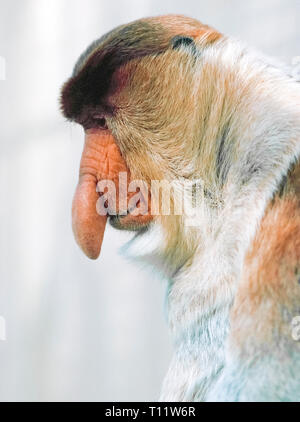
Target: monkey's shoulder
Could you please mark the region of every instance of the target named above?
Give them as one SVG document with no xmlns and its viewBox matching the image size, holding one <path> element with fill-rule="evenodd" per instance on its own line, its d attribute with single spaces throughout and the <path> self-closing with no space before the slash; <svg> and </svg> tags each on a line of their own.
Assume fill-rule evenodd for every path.
<svg viewBox="0 0 300 422">
<path fill-rule="evenodd" d="M 278 194 L 269 204 L 246 257 L 242 276 L 232 310 L 231 319 L 232 335 L 236 344 L 243 348 L 247 343 L 251 344 L 251 348 L 256 346 L 262 349 L 274 350 L 274 345 L 282 344 L 287 342 L 300 349 L 300 344 L 292 340 L 291 332 L 293 319 L 300 315 L 300 199 L 297 193 L 299 188 L 298 179 L 300 172 L 297 171 L 289 182 L 289 188 L 283 196 Z"/>
</svg>

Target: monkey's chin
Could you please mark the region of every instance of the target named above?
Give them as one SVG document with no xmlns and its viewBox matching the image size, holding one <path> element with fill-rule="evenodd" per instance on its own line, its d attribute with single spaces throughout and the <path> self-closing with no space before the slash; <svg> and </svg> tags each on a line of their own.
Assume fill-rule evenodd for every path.
<svg viewBox="0 0 300 422">
<path fill-rule="evenodd" d="M 111 226 L 119 230 L 136 231 L 146 231 L 149 227 L 151 223 L 152 219 L 152 216 L 146 215 L 132 216 L 134 215 L 128 214 L 126 215 L 118 215 L 110 216 L 109 218 L 109 222 Z"/>
</svg>

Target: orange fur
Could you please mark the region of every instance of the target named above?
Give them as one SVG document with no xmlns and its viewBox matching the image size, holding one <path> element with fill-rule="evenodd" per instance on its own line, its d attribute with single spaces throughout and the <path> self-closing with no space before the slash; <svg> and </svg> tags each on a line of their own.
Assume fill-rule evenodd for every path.
<svg viewBox="0 0 300 422">
<path fill-rule="evenodd" d="M 151 23 L 157 23 L 161 24 L 163 29 L 167 29 L 169 35 L 173 36 L 181 34 L 195 38 L 205 37 L 207 44 L 213 43 L 222 37 L 222 34 L 211 27 L 207 25 L 203 24 L 196 20 L 185 16 L 179 15 L 167 15 L 163 16 L 159 16 L 155 18 L 148 18 L 143 21 L 151 21 Z"/>
<path fill-rule="evenodd" d="M 232 339 L 244 350 L 250 338 L 252 343 L 270 345 L 277 338 L 290 336 L 290 326 L 292 318 L 300 313 L 300 199 L 295 193 L 299 191 L 299 173 L 300 165 L 291 175 L 287 184 L 288 190 L 283 197 L 278 196 L 269 204 L 245 261 L 242 281 L 236 296 L 231 316 Z"/>
</svg>

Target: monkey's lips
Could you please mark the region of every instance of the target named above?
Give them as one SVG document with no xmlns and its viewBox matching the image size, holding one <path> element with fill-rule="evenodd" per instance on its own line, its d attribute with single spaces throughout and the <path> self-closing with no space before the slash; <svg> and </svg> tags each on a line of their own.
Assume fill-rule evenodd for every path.
<svg viewBox="0 0 300 422">
<path fill-rule="evenodd" d="M 151 215 L 133 215 L 129 213 L 125 215 L 119 214 L 113 215 L 109 217 L 109 222 L 111 226 L 117 229 L 121 230 L 136 231 L 146 230 L 153 220 Z"/>
</svg>

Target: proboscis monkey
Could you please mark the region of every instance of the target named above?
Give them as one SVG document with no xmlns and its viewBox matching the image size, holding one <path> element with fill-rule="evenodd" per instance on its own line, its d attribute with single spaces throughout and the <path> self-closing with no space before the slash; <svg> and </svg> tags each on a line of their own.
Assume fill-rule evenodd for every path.
<svg viewBox="0 0 300 422">
<path fill-rule="evenodd" d="M 118 172 L 123 171 L 130 180 L 141 179 L 149 186 L 149 198 L 154 197 L 150 185 L 153 180 L 176 181 L 170 195 L 173 200 L 179 192 L 182 181 L 201 180 L 203 185 L 201 199 L 197 204 L 200 216 L 197 224 L 187 224 L 187 214 L 154 215 L 150 211 L 142 215 L 126 214 L 131 193 L 113 216 L 108 206 L 108 217 L 114 228 L 137 230 L 136 243 L 155 234 L 152 255 L 168 279 L 167 299 L 168 321 L 174 340 L 174 356 L 162 387 L 161 401 L 300 401 L 300 344 L 293 332 L 300 308 L 300 84 L 284 69 L 215 30 L 188 17 L 172 15 L 143 19 L 117 28 L 93 43 L 80 57 L 69 80 L 64 85 L 61 98 L 62 111 L 66 118 L 82 125 L 85 131 L 85 143 L 80 170 L 80 178 L 73 202 L 73 229 L 79 245 L 90 258 L 98 258 L 107 216 L 98 214 L 96 206 L 100 193 L 96 191 L 97 181 L 107 179 L 114 182 L 119 193 Z M 146 201 L 147 193 L 140 196 Z"/>
</svg>

